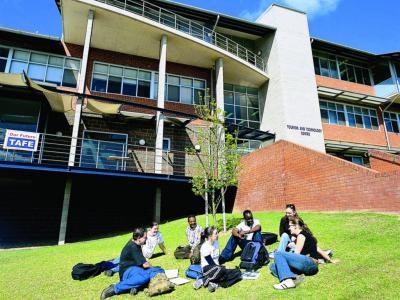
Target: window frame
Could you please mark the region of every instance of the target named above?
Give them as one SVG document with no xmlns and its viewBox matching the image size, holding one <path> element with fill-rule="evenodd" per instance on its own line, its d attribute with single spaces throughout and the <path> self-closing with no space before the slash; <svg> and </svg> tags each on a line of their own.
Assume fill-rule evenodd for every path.
<svg viewBox="0 0 400 300">
<path fill-rule="evenodd" d="M 400 134 L 400 113 L 391 111 L 384 111 L 383 114 L 383 121 L 385 128 L 386 131 L 395 134 Z M 399 131 L 397 132 L 393 130 L 393 127 L 391 123 L 392 130 L 389 130 L 386 124 L 387 119 L 388 120 L 391 122 L 395 121 L 397 122 L 397 126 Z M 396 119 L 391 118 L 391 115 L 394 114 L 396 118 Z M 384 115 L 387 114 L 388 114 L 390 118 L 389 119 Z"/>
</svg>

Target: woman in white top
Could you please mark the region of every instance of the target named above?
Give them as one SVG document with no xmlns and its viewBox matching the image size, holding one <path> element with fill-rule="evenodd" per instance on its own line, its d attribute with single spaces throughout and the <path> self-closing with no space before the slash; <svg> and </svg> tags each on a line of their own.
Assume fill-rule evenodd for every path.
<svg viewBox="0 0 400 300">
<path fill-rule="evenodd" d="M 204 231 L 203 235 L 205 241 L 201 247 L 200 254 L 201 252 L 201 264 L 203 272 L 203 279 L 202 286 L 208 286 L 209 291 L 213 292 L 220 286 L 226 288 L 241 280 L 241 273 L 239 269 L 227 269 L 223 266 L 219 266 L 219 251 L 218 230 L 214 227 L 207 227 Z M 198 289 L 201 285 L 197 285 Z"/>
</svg>

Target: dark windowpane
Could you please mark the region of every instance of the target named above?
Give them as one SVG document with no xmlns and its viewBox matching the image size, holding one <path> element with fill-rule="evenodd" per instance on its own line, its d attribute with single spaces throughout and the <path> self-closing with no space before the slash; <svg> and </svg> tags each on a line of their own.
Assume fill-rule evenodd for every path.
<svg viewBox="0 0 400 300">
<path fill-rule="evenodd" d="M 388 119 L 385 119 L 386 130 L 389 132 L 393 132 L 392 122 Z"/>
<path fill-rule="evenodd" d="M 234 104 L 234 99 L 233 92 L 225 92 L 224 95 L 224 102 L 228 104 Z"/>
<path fill-rule="evenodd" d="M 179 88 L 178 86 L 168 85 L 168 93 L 167 100 L 172 101 L 179 102 Z"/>
<path fill-rule="evenodd" d="M 344 112 L 339 112 L 337 113 L 338 115 L 338 124 L 341 125 L 346 125 L 345 116 Z"/>
<path fill-rule="evenodd" d="M 321 111 L 321 118 L 323 123 L 329 123 L 328 112 L 327 110 L 323 109 L 319 110 Z"/>
<path fill-rule="evenodd" d="M 107 92 L 109 93 L 113 93 L 120 94 L 121 92 L 122 78 L 120 77 L 109 76 Z"/>
<path fill-rule="evenodd" d="M 95 91 L 104 92 L 106 91 L 107 81 L 107 76 L 103 75 L 99 75 L 95 74 L 93 75 L 92 84 L 92 90 Z"/>
<path fill-rule="evenodd" d="M 363 76 L 364 82 L 364 84 L 369 85 L 371 85 L 370 77 L 369 75 L 369 71 L 366 69 L 362 69 Z"/>
<path fill-rule="evenodd" d="M 378 130 L 379 126 L 378 127 L 378 122 L 377 118 L 373 117 L 371 117 L 372 128 L 375 130 Z"/>
<path fill-rule="evenodd" d="M 399 127 L 397 121 L 393 121 L 391 122 L 392 124 L 393 132 L 399 133 Z"/>
<path fill-rule="evenodd" d="M 138 91 L 137 95 L 140 97 L 144 97 L 149 98 L 150 96 L 150 82 L 148 81 L 139 81 L 138 84 Z"/>
<path fill-rule="evenodd" d="M 248 120 L 247 112 L 247 108 L 246 107 L 242 107 L 236 106 L 235 109 L 235 113 L 236 119 Z"/>
<path fill-rule="evenodd" d="M 234 106 L 232 105 L 225 104 L 224 108 L 225 110 L 225 118 L 234 118 Z"/>
<path fill-rule="evenodd" d="M 324 59 L 320 59 L 321 73 L 322 76 L 326 76 L 328 77 L 330 76 L 329 69 L 328 61 Z"/>
<path fill-rule="evenodd" d="M 328 112 L 329 116 L 329 123 L 332 124 L 336 124 L 338 123 L 336 111 L 331 111 L 331 110 Z"/>
<path fill-rule="evenodd" d="M 6 57 L 8 57 L 9 49 L 7 48 L 1 48 L 0 46 L 0 57 L 8 58 Z"/>
<path fill-rule="evenodd" d="M 346 65 L 344 63 L 340 63 L 339 66 L 341 80 L 348 80 L 347 71 Z"/>
<path fill-rule="evenodd" d="M 4 72 L 5 70 L 6 65 L 7 61 L 6 59 L 0 59 L 0 72 Z"/>
<path fill-rule="evenodd" d="M 372 126 L 371 121 L 369 116 L 363 116 L 363 119 L 365 128 L 370 129 L 372 129 Z"/>
<path fill-rule="evenodd" d="M 361 128 L 365 127 L 363 125 L 363 120 L 361 115 L 355 115 L 356 119 L 356 126 L 357 128 Z"/>
<path fill-rule="evenodd" d="M 347 65 L 348 80 L 352 82 L 356 82 L 354 68 L 355 67 Z"/>
<path fill-rule="evenodd" d="M 357 83 L 364 84 L 362 72 L 362 69 L 357 67 L 353 68 L 355 69 L 356 81 Z"/>
<path fill-rule="evenodd" d="M 74 70 L 65 69 L 64 72 L 63 81 L 62 85 L 68 87 L 76 87 L 78 75 L 78 71 Z"/>
<path fill-rule="evenodd" d="M 257 109 L 248 108 L 248 120 L 253 121 L 259 121 L 259 110 Z"/>
<path fill-rule="evenodd" d="M 245 94 L 240 94 L 236 93 L 235 96 L 235 105 L 237 105 L 246 106 L 247 104 L 247 95 Z"/>
<path fill-rule="evenodd" d="M 259 107 L 259 103 L 258 98 L 257 96 L 248 96 L 248 106 L 250 107 L 257 108 Z"/>
<path fill-rule="evenodd" d="M 137 84 L 136 80 L 124 79 L 123 84 L 123 89 L 122 93 L 125 95 L 134 96 L 136 96 L 136 92 Z"/>
<path fill-rule="evenodd" d="M 260 123 L 256 122 L 249 122 L 249 125 L 247 125 L 251 128 L 258 129 L 260 128 Z"/>
<path fill-rule="evenodd" d="M 195 89 L 194 92 L 194 103 L 196 104 L 205 103 L 205 91 L 203 90 Z"/>
<path fill-rule="evenodd" d="M 348 118 L 348 122 L 350 127 L 356 127 L 355 115 L 351 113 L 349 113 L 347 114 Z"/>
<path fill-rule="evenodd" d="M 333 78 L 339 78 L 339 76 L 337 68 L 336 61 L 329 61 L 330 71 L 330 76 Z"/>
<path fill-rule="evenodd" d="M 319 59 L 318 57 L 313 57 L 314 65 L 315 74 L 320 75 Z"/>
</svg>

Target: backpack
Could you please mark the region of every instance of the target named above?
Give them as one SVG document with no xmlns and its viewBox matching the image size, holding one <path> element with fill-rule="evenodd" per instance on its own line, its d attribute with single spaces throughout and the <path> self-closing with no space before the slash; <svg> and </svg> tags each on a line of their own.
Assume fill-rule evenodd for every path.
<svg viewBox="0 0 400 300">
<path fill-rule="evenodd" d="M 235 269 L 225 269 L 224 275 L 223 276 L 220 280 L 219 283 L 221 287 L 225 288 L 229 287 L 238 282 L 241 280 L 242 280 L 242 273 L 239 268 L 236 267 Z"/>
<path fill-rule="evenodd" d="M 242 252 L 241 257 L 241 261 L 239 267 L 243 269 L 250 270 L 255 270 L 262 267 L 264 265 L 269 263 L 269 257 L 267 249 L 259 242 L 249 242 L 245 247 Z"/>
<path fill-rule="evenodd" d="M 145 289 L 144 292 L 147 296 L 151 296 L 150 297 L 167 293 L 171 292 L 175 289 L 175 285 L 169 281 L 165 273 L 159 273 L 151 279 L 148 285 L 148 288 Z"/>
<path fill-rule="evenodd" d="M 198 244 L 193 250 L 192 256 L 190 257 L 190 261 L 192 265 L 195 265 L 200 264 L 201 260 L 201 255 L 200 251 L 201 247 L 202 244 Z"/>
<path fill-rule="evenodd" d="M 202 278 L 203 276 L 203 274 L 201 266 L 202 265 L 196 264 L 192 265 L 190 265 L 188 269 L 187 269 L 185 273 L 188 278 L 197 279 L 195 280 Z"/>
<path fill-rule="evenodd" d="M 79 263 L 74 266 L 73 266 L 72 270 L 71 275 L 74 280 L 84 280 L 97 276 L 102 272 L 105 270 L 111 269 L 115 266 L 112 262 L 108 261 L 102 261 L 96 264 L 89 264 Z"/>
<path fill-rule="evenodd" d="M 262 237 L 263 243 L 265 246 L 273 244 L 276 242 L 277 242 L 277 235 L 273 233 L 267 232 L 263 232 L 261 233 Z"/>
<path fill-rule="evenodd" d="M 191 252 L 191 248 L 188 244 L 188 246 L 178 246 L 174 253 L 175 258 L 178 259 L 188 259 L 190 256 Z"/>
</svg>

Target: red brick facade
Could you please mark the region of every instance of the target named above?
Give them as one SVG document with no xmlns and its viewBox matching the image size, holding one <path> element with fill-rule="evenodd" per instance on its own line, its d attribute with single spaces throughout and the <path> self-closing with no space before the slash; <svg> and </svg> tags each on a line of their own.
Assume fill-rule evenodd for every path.
<svg viewBox="0 0 400 300">
<path fill-rule="evenodd" d="M 343 90 L 359 93 L 375 96 L 375 91 L 373 87 L 371 86 L 355 83 L 348 81 L 341 80 L 333 78 L 317 75 L 316 76 L 316 80 L 317 86 L 321 86 L 333 88 Z"/>
<path fill-rule="evenodd" d="M 237 193 L 234 206 L 234 211 L 240 211 L 248 208 L 255 211 L 276 210 L 283 210 L 286 203 L 295 203 L 300 211 L 369 211 L 400 212 L 400 171 L 380 172 L 356 165 L 335 157 L 317 152 L 298 145 L 281 140 L 273 145 L 256 151 L 243 157 L 241 161 L 242 166 Z M 376 166 L 375 161 L 371 164 Z"/>
<path fill-rule="evenodd" d="M 383 152 L 381 151 L 371 150 L 368 152 L 370 163 L 371 168 L 379 172 L 387 172 L 400 171 L 400 157 L 399 155 L 395 155 Z"/>
</svg>

